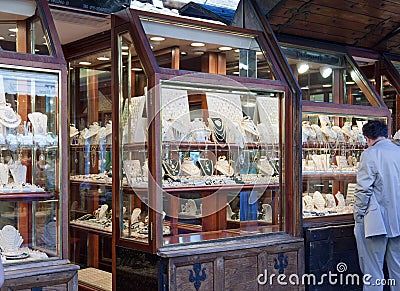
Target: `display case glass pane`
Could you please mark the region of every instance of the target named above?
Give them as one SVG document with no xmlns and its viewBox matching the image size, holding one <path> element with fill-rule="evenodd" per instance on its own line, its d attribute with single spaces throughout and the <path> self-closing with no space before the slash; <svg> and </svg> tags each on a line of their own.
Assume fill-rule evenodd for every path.
<svg viewBox="0 0 400 291">
<path fill-rule="evenodd" d="M 17 26 L 16 22 L 9 22 L 5 23 L 0 23 L 0 46 L 2 50 L 9 51 L 13 51 L 15 52 L 17 48 L 16 44 L 17 36 Z"/>
<path fill-rule="evenodd" d="M 49 55 L 50 53 L 50 41 L 48 35 L 46 34 L 41 21 L 40 18 L 36 18 L 32 21 L 31 26 L 31 35 L 30 39 L 31 43 L 31 51 L 33 54 L 44 55 Z"/>
<path fill-rule="evenodd" d="M 280 130 L 282 123 L 280 115 L 283 94 L 278 92 L 249 90 L 244 88 L 226 87 L 213 87 L 202 84 L 182 83 L 176 80 L 162 82 L 160 87 L 161 125 L 161 154 L 163 198 L 163 243 L 168 244 L 198 241 L 279 231 L 281 153 L 280 148 Z"/>
<path fill-rule="evenodd" d="M 175 22 L 159 21 L 149 18 L 142 17 L 142 23 L 151 48 L 159 66 L 165 68 L 195 71 L 254 78 L 271 79 L 276 78 L 270 64 L 269 60 L 265 56 L 265 52 L 260 45 L 256 36 L 247 34 L 230 31 L 223 29 L 214 29 L 191 25 L 186 25 Z"/>
<path fill-rule="evenodd" d="M 120 130 L 119 134 L 120 140 L 120 183 L 121 187 L 120 194 L 120 236 L 125 239 L 134 240 L 143 244 L 148 244 L 150 228 L 149 215 L 149 181 L 152 180 L 148 170 L 148 114 L 146 89 L 147 87 L 147 78 L 140 63 L 137 58 L 137 54 L 129 33 L 123 33 L 118 36 L 119 57 L 119 75 L 120 109 L 119 120 Z"/>
<path fill-rule="evenodd" d="M 286 46 L 281 46 L 282 49 L 297 79 L 302 91 L 302 99 L 317 102 L 327 102 L 345 104 L 366 105 L 376 105 L 376 98 L 371 90 L 367 80 L 363 78 L 358 69 L 349 59 L 346 55 L 343 55 L 302 48 L 298 48 Z"/>
<path fill-rule="evenodd" d="M 60 118 L 59 110 L 60 78 L 60 72 L 49 70 L 35 70 L 30 68 L 2 66 L 0 70 L 0 203 L 1 212 L 0 227 L 0 247 L 2 251 L 3 264 L 23 263 L 54 258 L 60 258 L 62 246 L 60 237 L 61 231 L 61 221 L 60 204 L 61 196 L 59 136 Z"/>
<path fill-rule="evenodd" d="M 69 128 L 70 156 L 69 161 L 70 181 L 69 206 L 70 212 L 69 216 L 70 260 L 84 268 L 86 267 L 99 268 L 105 271 L 111 272 L 111 248 L 101 248 L 111 244 L 112 232 L 112 134 L 111 61 L 111 50 L 107 49 L 69 61 L 70 123 Z"/>
<path fill-rule="evenodd" d="M 303 112 L 302 133 L 302 165 L 303 185 L 302 206 L 304 218 L 311 218 L 349 214 L 353 214 L 354 195 L 356 179 L 361 154 L 366 148 L 366 141 L 362 133 L 362 126 L 369 120 L 379 120 L 387 122 L 387 118 L 374 116 L 341 115 L 337 114 Z"/>
</svg>

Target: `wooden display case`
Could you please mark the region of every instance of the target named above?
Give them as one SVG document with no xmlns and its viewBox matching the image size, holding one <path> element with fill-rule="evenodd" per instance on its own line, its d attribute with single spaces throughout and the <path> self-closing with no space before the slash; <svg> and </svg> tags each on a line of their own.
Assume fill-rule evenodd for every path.
<svg viewBox="0 0 400 291">
<path fill-rule="evenodd" d="M 269 273 L 283 272 L 289 259 L 294 269 L 285 270 L 301 274 L 302 242 L 293 235 L 298 234 L 298 183 L 295 178 L 299 170 L 297 146 L 298 132 L 295 126 L 299 121 L 299 104 L 295 97 L 296 92 L 275 57 L 281 52 L 271 53 L 276 48 L 267 43 L 262 27 L 264 25 L 250 1 L 245 8 L 260 22 L 250 28 L 228 27 L 212 23 L 127 9 L 112 16 L 112 53 L 113 115 L 113 224 L 112 236 L 116 246 L 113 268 L 113 289 L 131 288 L 144 289 L 167 288 L 173 290 L 198 288 L 196 284 L 222 290 L 232 285 L 231 278 L 257 286 L 255 279 L 260 271 L 268 268 Z M 239 264 L 238 258 L 246 256 L 246 265 Z M 257 262 L 251 270 L 246 267 Z M 281 261 L 283 270 L 278 266 Z M 232 277 L 231 272 L 239 275 Z"/>
<path fill-rule="evenodd" d="M 111 86 L 111 54 L 109 34 L 102 34 L 102 37 L 95 37 L 95 42 L 89 38 L 79 42 L 75 51 L 76 43 L 68 44 L 68 59 L 70 75 L 69 83 L 70 89 L 70 99 L 69 150 L 70 154 L 69 167 L 70 202 L 69 207 L 69 228 L 70 260 L 81 267 L 79 274 L 79 288 L 83 290 L 111 290 L 112 282 L 111 276 L 113 252 L 112 241 L 112 190 L 113 170 L 111 158 L 112 146 L 112 109 Z M 84 43 L 88 42 L 92 43 L 89 49 Z"/>
<path fill-rule="evenodd" d="M 303 93 L 302 108 L 302 204 L 303 220 L 302 224 L 305 243 L 305 263 L 306 273 L 320 276 L 330 271 L 335 272 L 339 263 L 346 263 L 348 274 L 360 274 L 356 244 L 353 232 L 354 226 L 353 214 L 354 190 L 360 156 L 366 146 L 362 131 L 362 125 L 369 120 L 378 119 L 390 124 L 391 120 L 390 112 L 380 96 L 345 50 L 332 52 L 329 47 L 310 47 L 303 44 L 292 44 L 286 43 L 282 46 Z M 329 289 L 333 287 L 327 283 L 320 286 L 308 286 L 309 290 Z M 342 285 L 343 290 L 349 290 L 358 287 Z M 307 64 L 308 69 L 304 71 L 299 70 L 301 65 Z"/>
<path fill-rule="evenodd" d="M 0 225 L 0 238 L 1 256 L 5 274 L 5 281 L 0 290 L 55 288 L 59 290 L 77 290 L 77 266 L 68 262 L 67 225 L 66 219 L 68 211 L 68 179 L 67 166 L 68 168 L 67 129 L 61 125 L 67 120 L 66 109 L 67 105 L 66 92 L 66 64 L 50 13 L 47 2 L 42 0 L 18 3 L 31 12 L 20 16 L 11 11 L 2 11 L 2 17 L 6 17 L 8 21 L 1 24 L 1 28 L 13 32 L 1 39 L 0 66 L 0 166 L 1 170 L 0 201 L 1 214 Z"/>
</svg>

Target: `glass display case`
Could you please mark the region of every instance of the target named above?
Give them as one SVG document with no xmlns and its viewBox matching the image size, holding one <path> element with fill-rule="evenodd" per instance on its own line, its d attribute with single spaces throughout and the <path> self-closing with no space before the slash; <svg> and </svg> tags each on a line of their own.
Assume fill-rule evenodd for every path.
<svg viewBox="0 0 400 291">
<path fill-rule="evenodd" d="M 303 179 L 302 202 L 303 218 L 307 221 L 311 218 L 319 218 L 324 221 L 329 218 L 336 219 L 342 215 L 353 214 L 354 193 L 357 171 L 361 153 L 366 147 L 366 142 L 362 132 L 362 127 L 368 120 L 377 119 L 390 123 L 390 113 L 383 101 L 350 56 L 343 52 L 337 52 L 284 45 L 283 50 L 297 78 L 303 92 L 302 111 L 302 175 Z"/>
<path fill-rule="evenodd" d="M 283 152 L 283 140 L 288 138 L 283 131 L 285 125 L 284 116 L 287 102 L 286 88 L 258 82 L 246 84 L 245 79 L 274 78 L 278 76 L 271 68 L 271 64 L 262 49 L 261 37 L 258 32 L 227 32 L 217 28 L 204 33 L 200 25 L 185 26 L 177 21 L 161 20 L 145 15 L 137 18 L 143 27 L 146 40 L 143 44 L 136 44 L 127 30 L 117 33 L 119 98 L 117 120 L 119 135 L 119 167 L 118 196 L 119 214 L 118 230 L 121 241 L 130 241 L 149 248 L 155 241 L 158 246 L 267 233 L 280 232 L 283 226 L 282 197 L 285 189 L 281 169 L 287 167 Z M 149 78 L 139 52 L 141 45 L 150 48 L 148 61 L 164 72 L 154 78 Z M 235 80 L 225 76 L 227 65 L 237 68 L 237 75 L 244 78 Z M 202 73 L 178 74 L 171 71 L 182 67 L 193 72 L 201 69 Z"/>
<path fill-rule="evenodd" d="M 111 86 L 111 49 L 103 49 L 93 53 L 82 51 L 79 56 L 69 60 L 70 81 L 70 102 L 69 147 L 70 151 L 69 168 L 69 204 L 69 220 L 70 260 L 81 267 L 79 274 L 80 285 L 96 281 L 99 285 L 111 287 L 111 273 L 112 257 L 112 163 L 111 159 L 112 145 L 112 109 Z M 99 276 L 103 279 L 102 283 L 98 282 Z"/>
<path fill-rule="evenodd" d="M 61 258 L 60 199 L 61 199 L 60 176 L 61 168 L 59 146 L 59 125 L 60 72 L 40 70 L 0 65 L 0 109 L 1 113 L 0 122 L 0 142 L 1 146 L 0 159 L 0 198 L 1 216 L 0 247 L 2 251 L 3 264 L 5 264 L 56 258 Z"/>
<path fill-rule="evenodd" d="M 71 290 L 76 287 L 77 267 L 67 260 L 68 253 L 66 220 L 68 205 L 68 183 L 67 168 L 68 150 L 65 146 L 67 129 L 61 125 L 66 122 L 66 66 L 47 2 L 48 1 L 19 1 L 20 8 L 27 14 L 20 15 L 18 11 L 10 11 L 8 3 L 2 6 L 1 16 L 10 20 L 1 24 L 1 28 L 11 33 L 1 39 L 0 64 L 0 240 L 1 258 L 5 273 L 5 282 L 1 289 L 20 289 L 49 287 L 58 289 Z"/>
<path fill-rule="evenodd" d="M 350 115 L 307 112 L 303 112 L 302 134 L 303 132 L 302 162 L 303 184 L 302 202 L 303 218 L 311 218 L 342 215 L 349 214 L 353 215 L 354 194 L 356 182 L 356 177 L 360 160 L 361 153 L 366 149 L 366 141 L 362 133 L 362 126 L 369 120 L 380 120 L 387 123 L 388 119 L 387 116 Z"/>
<path fill-rule="evenodd" d="M 294 160 L 301 155 L 295 151 L 299 133 L 294 126 L 299 119 L 299 102 L 295 101 L 293 88 L 286 83 L 288 79 L 277 62 L 261 31 L 223 25 L 168 15 L 162 15 L 131 9 L 113 15 L 112 40 L 112 66 L 115 70 L 111 82 L 118 85 L 113 88 L 113 197 L 113 235 L 115 239 L 115 278 L 113 287 L 117 289 L 169 286 L 170 290 L 191 288 L 194 279 L 187 278 L 188 274 L 204 266 L 203 272 L 208 272 L 204 288 L 212 288 L 213 274 L 218 267 L 213 265 L 219 256 L 219 265 L 233 271 L 231 256 L 248 256 L 249 263 L 242 264 L 244 269 L 253 268 L 247 274 L 255 274 L 259 268 L 267 268 L 266 261 L 256 260 L 260 254 L 270 248 L 271 254 L 278 255 L 271 245 L 284 241 L 283 250 L 291 248 L 290 257 L 298 263 L 302 240 L 291 236 L 299 231 L 296 227 L 299 206 L 297 202 L 299 189 L 295 177 L 301 166 Z M 221 276 L 218 280 L 229 286 L 234 278 Z M 226 250 L 226 244 L 233 244 L 235 249 Z M 294 263 L 295 270 L 300 264 Z"/>
</svg>

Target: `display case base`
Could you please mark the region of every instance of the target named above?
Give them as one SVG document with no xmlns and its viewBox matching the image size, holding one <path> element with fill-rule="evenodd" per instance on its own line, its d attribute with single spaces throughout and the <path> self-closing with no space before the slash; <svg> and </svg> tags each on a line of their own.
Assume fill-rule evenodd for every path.
<svg viewBox="0 0 400 291">
<path fill-rule="evenodd" d="M 42 291 L 49 290 L 55 290 L 60 291 L 64 290 L 69 291 L 78 291 L 78 279 L 77 272 L 79 268 L 78 266 L 70 263 L 66 260 L 58 260 L 56 261 L 49 261 L 37 263 L 32 263 L 21 265 L 8 265 L 4 266 L 5 272 L 5 281 L 3 285 L 0 289 L 1 291 L 22 290 L 38 290 Z"/>
<path fill-rule="evenodd" d="M 189 244 L 177 244 L 160 248 L 155 255 L 145 253 L 135 250 L 117 246 L 117 265 L 116 278 L 117 290 L 249 290 L 288 290 L 278 284 L 276 279 L 279 274 L 296 274 L 301 277 L 304 265 L 304 244 L 302 238 L 296 238 L 283 234 L 267 234 L 211 241 Z M 304 286 L 291 286 L 291 290 L 304 290 Z M 272 283 L 267 281 L 274 274 Z"/>
</svg>

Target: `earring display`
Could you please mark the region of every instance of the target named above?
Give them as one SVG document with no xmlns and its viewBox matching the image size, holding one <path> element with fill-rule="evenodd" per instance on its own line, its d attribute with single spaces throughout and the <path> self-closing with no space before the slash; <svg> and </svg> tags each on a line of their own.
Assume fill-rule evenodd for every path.
<svg viewBox="0 0 400 291">
<path fill-rule="evenodd" d="M 161 107 L 162 119 L 162 131 L 164 132 L 163 139 L 166 141 L 183 140 L 187 139 L 190 135 L 190 127 L 189 129 L 190 121 L 189 104 L 186 90 L 179 90 L 166 88 L 162 88 L 162 103 Z"/>
<path fill-rule="evenodd" d="M 189 199 L 185 202 L 187 203 L 181 204 L 181 206 L 182 212 L 179 214 L 186 214 L 184 215 L 194 216 L 198 214 L 198 209 L 195 200 L 191 199 Z"/>
<path fill-rule="evenodd" d="M 123 128 L 122 133 L 122 144 L 128 144 L 136 142 L 143 142 L 147 139 L 145 139 L 144 131 L 148 129 L 145 128 L 144 119 L 142 116 L 144 110 L 145 102 L 145 96 L 138 97 L 133 97 L 127 100 L 124 105 L 124 109 L 122 114 L 121 127 Z M 109 128 L 110 131 L 110 125 Z"/>
<path fill-rule="evenodd" d="M 142 172 L 141 165 L 139 160 L 126 160 L 124 161 L 123 162 L 123 167 L 127 180 L 128 184 L 132 187 L 136 187 L 140 184 L 139 183 L 143 181 L 142 176 Z"/>
</svg>

